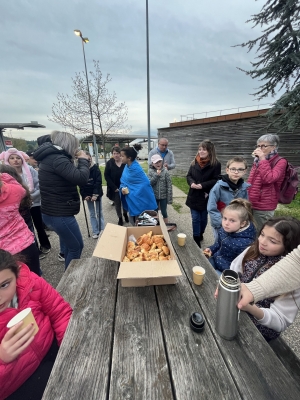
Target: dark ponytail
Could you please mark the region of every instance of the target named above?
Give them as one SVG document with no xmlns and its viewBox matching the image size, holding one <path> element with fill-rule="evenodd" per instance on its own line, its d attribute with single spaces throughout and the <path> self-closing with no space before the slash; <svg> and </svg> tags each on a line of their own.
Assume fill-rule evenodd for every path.
<svg viewBox="0 0 300 400">
<path fill-rule="evenodd" d="M 129 147 L 129 146 L 122 148 L 121 151 L 124 152 L 127 158 L 131 158 L 131 161 L 134 161 L 136 158 L 138 154 L 139 150 L 143 149 L 142 148 L 141 144 L 137 143 L 132 146 Z"/>
</svg>

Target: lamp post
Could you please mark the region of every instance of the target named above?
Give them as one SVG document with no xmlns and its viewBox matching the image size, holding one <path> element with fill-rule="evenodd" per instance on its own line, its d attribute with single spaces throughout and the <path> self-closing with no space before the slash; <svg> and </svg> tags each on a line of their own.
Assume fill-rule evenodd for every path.
<svg viewBox="0 0 300 400">
<path fill-rule="evenodd" d="M 98 162 L 98 150 L 96 141 L 96 137 L 94 129 L 93 117 L 92 112 L 91 100 L 89 87 L 89 83 L 87 71 L 86 60 L 84 47 L 84 43 L 88 43 L 89 42 L 88 38 L 84 38 L 80 30 L 74 30 L 75 35 L 80 37 L 82 41 L 82 45 L 84 61 L 86 78 L 87 84 L 88 95 L 90 112 L 92 128 L 93 136 L 93 140 L 95 155 L 95 160 L 97 165 L 99 165 Z"/>
<path fill-rule="evenodd" d="M 147 65 L 147 115 L 148 145 L 148 152 L 150 152 L 151 148 L 151 144 L 150 146 L 151 141 L 150 124 L 150 82 L 149 61 L 149 33 L 148 12 L 148 0 L 146 0 L 146 45 Z"/>
</svg>

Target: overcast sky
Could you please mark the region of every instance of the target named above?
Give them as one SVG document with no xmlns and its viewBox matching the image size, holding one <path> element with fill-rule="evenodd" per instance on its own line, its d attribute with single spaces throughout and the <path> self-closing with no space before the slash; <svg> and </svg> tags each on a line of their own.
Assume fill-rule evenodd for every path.
<svg viewBox="0 0 300 400">
<path fill-rule="evenodd" d="M 71 77 L 84 69 L 82 50 L 80 39 L 74 35 L 73 30 L 78 28 L 91 41 L 85 46 L 88 69 L 92 69 L 93 59 L 99 60 L 103 74 L 110 73 L 112 78 L 107 89 L 116 92 L 118 100 L 125 101 L 128 107 L 128 124 L 132 126 L 132 133 L 147 132 L 146 49 L 145 0 L 53 0 L 49 1 L 35 0 L 0 1 L 1 28 L 0 97 L 0 122 L 24 122 L 37 121 L 48 128 L 39 130 L 29 129 L 22 131 L 12 130 L 13 136 L 31 139 L 62 127 L 49 121 L 47 115 L 51 115 L 52 104 L 56 102 L 57 93 L 71 94 Z M 175 120 L 180 121 L 181 115 L 258 104 L 250 94 L 258 84 L 235 67 L 250 68 L 250 62 L 255 56 L 254 52 L 247 54 L 246 49 L 232 46 L 258 36 L 260 29 L 254 29 L 244 22 L 260 10 L 265 0 L 149 0 L 150 82 L 151 114 L 151 131 L 156 132 L 157 128 L 166 127 Z M 267 99 L 261 103 L 271 101 Z"/>
</svg>

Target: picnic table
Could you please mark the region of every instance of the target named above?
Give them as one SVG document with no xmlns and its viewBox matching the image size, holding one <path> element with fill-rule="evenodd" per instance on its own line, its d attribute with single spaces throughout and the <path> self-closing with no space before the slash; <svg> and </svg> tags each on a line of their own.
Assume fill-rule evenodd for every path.
<svg viewBox="0 0 300 400">
<path fill-rule="evenodd" d="M 106 399 L 254 399 L 300 399 L 300 388 L 298 382 L 288 371 L 265 341 L 246 314 L 241 312 L 238 335 L 233 341 L 227 341 L 218 336 L 215 329 L 216 301 L 213 296 L 216 287 L 217 275 L 193 240 L 189 237 L 184 248 L 177 245 L 176 232 L 169 232 L 183 274 L 176 285 L 169 285 L 126 288 L 116 279 L 118 270 L 118 262 L 94 257 L 75 261 L 68 268 L 58 286 L 60 292 L 71 305 L 74 310 L 42 400 L 73 399 L 101 400 Z M 200 334 L 193 332 L 189 325 L 190 315 L 196 311 L 201 312 L 206 320 L 205 331 Z M 193 285 L 191 268 L 196 265 L 202 265 L 206 270 L 205 282 L 200 286 Z"/>
</svg>

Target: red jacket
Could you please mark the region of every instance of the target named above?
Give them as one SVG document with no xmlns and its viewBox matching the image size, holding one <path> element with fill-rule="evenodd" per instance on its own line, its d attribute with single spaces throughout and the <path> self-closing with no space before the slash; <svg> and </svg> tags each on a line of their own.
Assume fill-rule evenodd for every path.
<svg viewBox="0 0 300 400">
<path fill-rule="evenodd" d="M 0 343 L 8 330 L 6 326 L 10 319 L 14 317 L 17 313 L 30 306 L 37 323 L 39 330 L 30 346 L 26 349 L 12 363 L 5 363 L 0 360 L 0 400 L 4 399 L 20 387 L 37 368 L 47 353 L 52 343 L 55 335 L 59 346 L 60 345 L 67 327 L 72 311 L 70 306 L 55 289 L 42 278 L 31 272 L 25 264 L 21 264 L 19 276 L 17 282 L 18 309 L 8 308 L 0 314 Z"/>
<path fill-rule="evenodd" d="M 19 211 L 20 202 L 24 197 L 26 193 L 25 189 L 12 177 L 8 173 L 3 173 L 0 177 L 2 184 L 0 191 L 0 248 L 9 252 L 13 255 L 22 251 L 34 243 L 34 235 L 29 229 Z"/>
<path fill-rule="evenodd" d="M 275 156 L 268 160 L 259 161 L 258 166 L 254 163 L 249 175 L 248 182 L 251 186 L 248 190 L 249 196 L 249 200 L 252 204 L 253 209 L 264 211 L 271 211 L 276 209 L 278 202 L 279 194 L 281 185 L 284 179 L 287 163 L 286 159 L 282 159 L 271 169 L 271 163 Z"/>
</svg>

